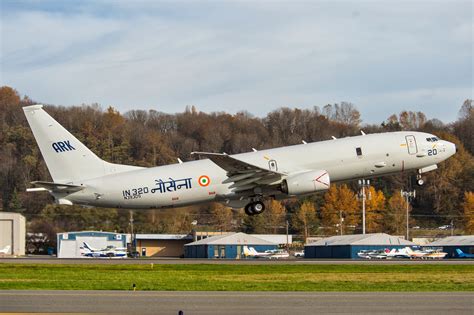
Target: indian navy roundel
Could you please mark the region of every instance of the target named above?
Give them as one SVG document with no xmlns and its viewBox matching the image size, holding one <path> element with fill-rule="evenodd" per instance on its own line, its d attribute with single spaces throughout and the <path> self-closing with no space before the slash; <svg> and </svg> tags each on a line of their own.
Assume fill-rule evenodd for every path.
<svg viewBox="0 0 474 315">
<path fill-rule="evenodd" d="M 207 175 L 203 175 L 199 177 L 198 181 L 199 185 L 203 187 L 207 187 L 210 183 L 210 179 Z"/>
</svg>

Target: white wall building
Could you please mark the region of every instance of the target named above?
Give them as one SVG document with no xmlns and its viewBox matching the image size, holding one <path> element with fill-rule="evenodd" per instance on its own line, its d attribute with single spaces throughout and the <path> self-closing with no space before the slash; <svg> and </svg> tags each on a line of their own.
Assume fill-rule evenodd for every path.
<svg viewBox="0 0 474 315">
<path fill-rule="evenodd" d="M 25 255 L 26 223 L 25 217 L 18 213 L 6 212 L 0 211 L 0 251 L 2 251 L 0 255 L 8 255 L 21 256 Z"/>
</svg>

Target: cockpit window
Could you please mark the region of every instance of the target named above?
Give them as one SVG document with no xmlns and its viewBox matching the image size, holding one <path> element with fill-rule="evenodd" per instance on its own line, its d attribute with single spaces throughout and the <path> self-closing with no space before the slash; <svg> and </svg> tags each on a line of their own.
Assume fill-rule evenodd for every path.
<svg viewBox="0 0 474 315">
<path fill-rule="evenodd" d="M 426 138 L 427 141 L 430 142 L 432 141 L 431 138 Z"/>
<path fill-rule="evenodd" d="M 429 142 L 434 142 L 439 141 L 439 138 L 435 137 L 430 137 L 432 138 L 427 138 L 425 139 Z"/>
</svg>

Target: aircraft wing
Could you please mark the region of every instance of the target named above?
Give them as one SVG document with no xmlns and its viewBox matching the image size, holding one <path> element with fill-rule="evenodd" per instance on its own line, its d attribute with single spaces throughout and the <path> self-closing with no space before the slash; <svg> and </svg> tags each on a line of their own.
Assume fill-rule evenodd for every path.
<svg viewBox="0 0 474 315">
<path fill-rule="evenodd" d="M 269 186 L 278 184 L 286 174 L 266 169 L 260 167 L 240 160 L 230 156 L 227 154 L 200 152 L 193 152 L 190 154 L 207 158 L 226 171 L 228 178 L 222 182 L 225 183 L 234 183 L 229 187 L 235 192 L 241 192 L 259 187 Z"/>
<path fill-rule="evenodd" d="M 30 183 L 34 185 L 35 186 L 37 186 L 53 192 L 76 192 L 81 190 L 85 188 L 84 186 L 56 183 L 52 182 L 40 181 L 34 181 Z"/>
</svg>

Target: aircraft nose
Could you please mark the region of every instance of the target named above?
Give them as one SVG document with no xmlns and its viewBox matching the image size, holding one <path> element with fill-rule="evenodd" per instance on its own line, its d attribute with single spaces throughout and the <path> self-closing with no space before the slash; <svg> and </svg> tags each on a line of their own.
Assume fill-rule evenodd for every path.
<svg viewBox="0 0 474 315">
<path fill-rule="evenodd" d="M 454 154 L 458 152 L 458 149 L 454 143 L 448 142 L 450 149 L 451 153 Z"/>
</svg>

